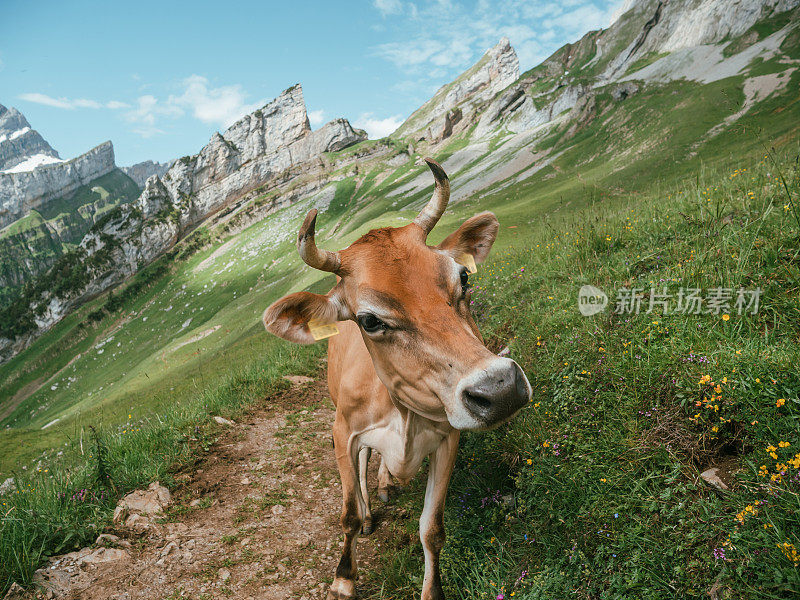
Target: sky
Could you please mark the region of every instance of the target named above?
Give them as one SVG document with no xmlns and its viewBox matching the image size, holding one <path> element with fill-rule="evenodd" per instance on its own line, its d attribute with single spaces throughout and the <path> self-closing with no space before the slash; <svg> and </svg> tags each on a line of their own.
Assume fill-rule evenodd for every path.
<svg viewBox="0 0 800 600">
<path fill-rule="evenodd" d="M 123 166 L 146 160 L 165 161 L 199 151 L 215 131 L 223 131 L 240 117 L 266 103 L 297 82 L 302 84 L 312 129 L 341 116 L 376 138 L 388 135 L 439 88 L 473 64 L 505 35 L 519 55 L 521 72 L 536 65 L 565 43 L 578 40 L 587 31 L 608 26 L 623 0 L 518 0 L 457 2 L 453 0 L 382 0 L 306 2 L 172 0 L 123 2 L 119 0 L 2 0 L 0 27 L 0 105 L 17 107 L 63 158 L 72 158 L 109 139 L 114 143 L 117 164 Z"/>
</svg>

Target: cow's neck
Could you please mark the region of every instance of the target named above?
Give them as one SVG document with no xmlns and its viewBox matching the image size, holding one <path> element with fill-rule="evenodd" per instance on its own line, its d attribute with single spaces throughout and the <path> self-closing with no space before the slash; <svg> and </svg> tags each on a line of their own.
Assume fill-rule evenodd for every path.
<svg viewBox="0 0 800 600">
<path fill-rule="evenodd" d="M 391 413 L 386 415 L 381 424 L 361 433 L 359 445 L 366 445 L 380 452 L 390 472 L 402 482 L 406 482 L 416 473 L 425 457 L 432 453 L 453 429 L 448 422 L 437 422 L 420 415 L 401 405 L 395 404 Z"/>
<path fill-rule="evenodd" d="M 416 438 L 420 435 L 424 433 L 434 432 L 443 438 L 453 429 L 446 420 L 443 422 L 432 420 L 409 409 L 401 405 L 396 404 L 402 425 L 402 436 L 404 443 L 404 449 L 406 454 L 412 454 Z"/>
</svg>

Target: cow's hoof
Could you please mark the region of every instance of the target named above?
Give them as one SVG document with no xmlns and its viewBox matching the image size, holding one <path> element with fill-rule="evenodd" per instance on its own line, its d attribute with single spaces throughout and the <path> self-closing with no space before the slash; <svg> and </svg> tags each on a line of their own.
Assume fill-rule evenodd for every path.
<svg viewBox="0 0 800 600">
<path fill-rule="evenodd" d="M 328 592 L 327 600 L 353 600 L 356 598 L 355 585 L 355 580 L 347 579 L 337 577 L 334 580 Z"/>
<path fill-rule="evenodd" d="M 364 519 L 362 526 L 362 534 L 366 536 L 371 534 L 374 530 L 373 520 L 370 516 Z"/>
<path fill-rule="evenodd" d="M 386 488 L 379 488 L 378 491 L 378 496 L 382 503 L 388 503 L 390 498 L 390 492 L 388 487 Z"/>
</svg>

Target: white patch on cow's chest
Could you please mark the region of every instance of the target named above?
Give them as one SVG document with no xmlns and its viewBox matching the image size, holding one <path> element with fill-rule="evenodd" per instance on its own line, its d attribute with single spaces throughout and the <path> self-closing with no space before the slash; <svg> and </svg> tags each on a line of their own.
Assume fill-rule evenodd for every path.
<svg viewBox="0 0 800 600">
<path fill-rule="evenodd" d="M 425 457 L 437 449 L 448 433 L 449 426 L 445 423 L 437 423 L 410 412 L 405 420 L 399 411 L 395 411 L 386 424 L 367 431 L 358 436 L 358 443 L 362 446 L 367 446 L 379 452 L 383 458 L 390 473 L 405 485 L 416 473 Z"/>
</svg>

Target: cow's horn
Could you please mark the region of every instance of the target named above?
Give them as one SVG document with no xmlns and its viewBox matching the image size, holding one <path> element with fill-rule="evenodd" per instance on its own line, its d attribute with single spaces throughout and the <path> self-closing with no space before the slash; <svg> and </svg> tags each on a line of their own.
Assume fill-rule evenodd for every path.
<svg viewBox="0 0 800 600">
<path fill-rule="evenodd" d="M 450 193 L 450 186 L 448 177 L 440 164 L 430 158 L 425 158 L 425 162 L 427 163 L 433 174 L 435 179 L 435 188 L 431 199 L 414 220 L 414 223 L 420 227 L 426 235 L 432 230 L 443 214 L 448 204 Z"/>
<path fill-rule="evenodd" d="M 319 249 L 315 243 L 315 225 L 317 214 L 317 210 L 312 208 L 307 215 L 300 229 L 297 242 L 298 252 L 305 263 L 314 268 L 323 271 L 335 273 L 338 271 L 341 265 L 341 260 L 338 253 Z"/>
</svg>

